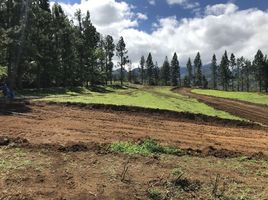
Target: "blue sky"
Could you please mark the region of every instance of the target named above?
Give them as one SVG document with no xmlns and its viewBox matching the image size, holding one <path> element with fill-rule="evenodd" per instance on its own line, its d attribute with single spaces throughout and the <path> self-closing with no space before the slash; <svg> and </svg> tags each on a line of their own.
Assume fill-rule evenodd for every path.
<svg viewBox="0 0 268 200">
<path fill-rule="evenodd" d="M 138 65 L 139 60 L 142 55 L 147 56 L 150 51 L 155 61 L 161 64 L 166 56 L 170 58 L 175 51 L 179 56 L 180 63 L 184 66 L 189 57 L 193 59 L 197 52 L 200 51 L 203 63 L 209 63 L 214 52 L 219 60 L 226 49 L 229 53 L 234 53 L 238 57 L 243 56 L 249 59 L 253 58 L 259 48 L 266 54 L 268 53 L 268 0 L 204 0 L 200 1 L 196 0 L 80 0 L 54 0 L 60 3 L 63 9 L 70 19 L 73 19 L 74 13 L 79 8 L 84 14 L 88 9 L 91 14 L 91 20 L 101 34 L 106 35 L 112 35 L 116 43 L 120 36 L 124 37 L 129 53 L 129 57 L 135 65 Z"/>
<path fill-rule="evenodd" d="M 155 5 L 150 4 L 148 0 L 116 0 L 119 2 L 126 2 L 134 6 L 134 11 L 143 13 L 147 15 L 148 19 L 140 23 L 138 28 L 147 32 L 151 32 L 153 27 L 152 28 L 152 24 L 157 21 L 157 19 L 166 17 L 171 16 L 175 16 L 179 19 L 184 18 L 190 18 L 194 17 L 199 14 L 191 9 L 186 9 L 182 7 L 182 6 L 178 4 L 170 5 L 164 0 L 155 0 Z M 204 10 L 207 5 L 224 4 L 230 2 L 234 3 L 242 10 L 246 9 L 255 8 L 262 10 L 268 10 L 268 0 L 233 0 L 229 1 L 223 0 L 209 0 L 195 1 L 193 0 L 189 2 L 198 2 L 200 6 L 196 7 L 202 10 L 199 11 Z M 62 2 L 71 4 L 80 3 L 82 0 L 58 0 L 58 2 Z"/>
</svg>

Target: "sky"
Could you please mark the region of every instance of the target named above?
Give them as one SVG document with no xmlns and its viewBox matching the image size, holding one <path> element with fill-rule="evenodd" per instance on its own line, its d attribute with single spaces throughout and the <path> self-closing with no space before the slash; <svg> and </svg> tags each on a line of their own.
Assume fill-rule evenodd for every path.
<svg viewBox="0 0 268 200">
<path fill-rule="evenodd" d="M 215 52 L 219 62 L 225 50 L 229 53 L 233 53 L 238 57 L 243 56 L 249 59 L 253 58 L 259 48 L 266 54 L 268 53 L 268 0 L 198 0 L 94 0 L 58 0 L 50 3 L 58 2 L 63 8 L 68 17 L 72 20 L 76 10 L 79 9 L 85 14 L 88 9 L 91 14 L 91 20 L 101 34 L 106 35 L 112 35 L 116 43 L 120 36 L 123 36 L 127 46 L 129 57 L 136 68 L 142 55 L 146 57 L 151 51 L 154 61 L 161 65 L 166 55 L 171 59 L 174 52 L 178 53 L 180 64 L 184 67 L 189 57 L 193 60 L 198 50 L 201 54 L 201 57 L 204 64 L 209 63 Z"/>
</svg>

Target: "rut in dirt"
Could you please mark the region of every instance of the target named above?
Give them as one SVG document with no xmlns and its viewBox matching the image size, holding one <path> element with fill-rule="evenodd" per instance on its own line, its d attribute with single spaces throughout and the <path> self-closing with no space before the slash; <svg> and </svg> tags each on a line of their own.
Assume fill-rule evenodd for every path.
<svg viewBox="0 0 268 200">
<path fill-rule="evenodd" d="M 239 117 L 250 120 L 250 121 L 259 123 L 263 125 L 268 126 L 268 106 L 261 105 L 234 100 L 216 97 L 204 95 L 196 94 L 191 92 L 191 89 L 187 88 L 181 88 L 179 89 L 173 90 L 180 93 L 180 94 L 188 96 L 196 99 L 204 103 L 217 109 L 222 110 Z"/>
</svg>

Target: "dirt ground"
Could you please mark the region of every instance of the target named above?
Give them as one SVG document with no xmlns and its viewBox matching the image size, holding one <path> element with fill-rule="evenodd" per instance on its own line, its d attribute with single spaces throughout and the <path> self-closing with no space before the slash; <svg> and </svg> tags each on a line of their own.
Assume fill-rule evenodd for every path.
<svg viewBox="0 0 268 200">
<path fill-rule="evenodd" d="M 9 115 L 0 114 L 0 199 L 69 199 L 193 199 L 268 199 L 268 130 L 262 127 L 231 123 L 228 127 L 225 122 L 210 121 L 206 119 L 202 124 L 202 119 L 197 120 L 170 115 L 131 110 L 132 112 L 120 110 L 93 108 L 61 104 L 53 105 L 42 103 L 28 104 L 23 108 L 10 110 Z M 170 145 L 182 149 L 186 152 L 183 156 L 160 155 L 148 157 L 138 156 L 129 156 L 112 152 L 108 148 L 109 144 L 118 141 L 139 141 L 149 137 L 164 145 Z M 184 177 L 177 180 L 174 176 L 174 170 L 181 170 Z M 124 167 L 128 169 L 123 179 Z"/>
<path fill-rule="evenodd" d="M 184 95 L 198 99 L 198 100 L 207 104 L 217 109 L 219 109 L 230 113 L 236 116 L 256 122 L 268 126 L 268 106 L 264 105 L 255 104 L 241 101 L 222 98 L 192 93 L 191 89 L 185 88 L 180 88 L 182 89 L 177 89 L 176 91 Z"/>
</svg>

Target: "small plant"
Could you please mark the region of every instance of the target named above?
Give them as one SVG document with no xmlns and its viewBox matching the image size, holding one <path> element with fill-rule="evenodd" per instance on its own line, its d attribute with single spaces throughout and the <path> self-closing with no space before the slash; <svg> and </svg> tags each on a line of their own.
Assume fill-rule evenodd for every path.
<svg viewBox="0 0 268 200">
<path fill-rule="evenodd" d="M 182 176 L 184 176 L 184 172 L 179 168 L 175 168 L 171 173 L 171 181 L 170 179 L 171 187 L 174 188 L 179 188 L 185 192 L 191 192 L 199 190 L 201 187 L 201 182 L 198 180 L 191 180 Z"/>
<path fill-rule="evenodd" d="M 148 197 L 152 200 L 160 200 L 161 198 L 161 192 L 159 190 L 155 189 L 149 189 L 148 192 Z"/>
<path fill-rule="evenodd" d="M 175 179 L 175 182 L 182 178 L 182 177 L 184 174 L 184 172 L 179 168 L 175 168 L 172 172 L 171 174 L 173 178 L 174 181 Z"/>
<path fill-rule="evenodd" d="M 113 143 L 110 147 L 111 150 L 116 152 L 120 152 L 130 154 L 140 154 L 145 156 L 149 156 L 155 154 L 167 154 L 178 155 L 182 154 L 182 151 L 176 148 L 172 147 L 170 147 L 162 146 L 152 139 L 147 139 L 145 140 L 139 144 L 135 144 L 128 142 L 119 142 Z"/>
<path fill-rule="evenodd" d="M 226 184 L 224 181 L 223 184 L 222 188 L 220 188 L 220 178 L 221 180 L 220 174 L 217 174 L 217 175 L 213 184 L 212 193 L 211 193 L 214 198 L 220 198 L 224 197 L 225 190 Z"/>
</svg>

